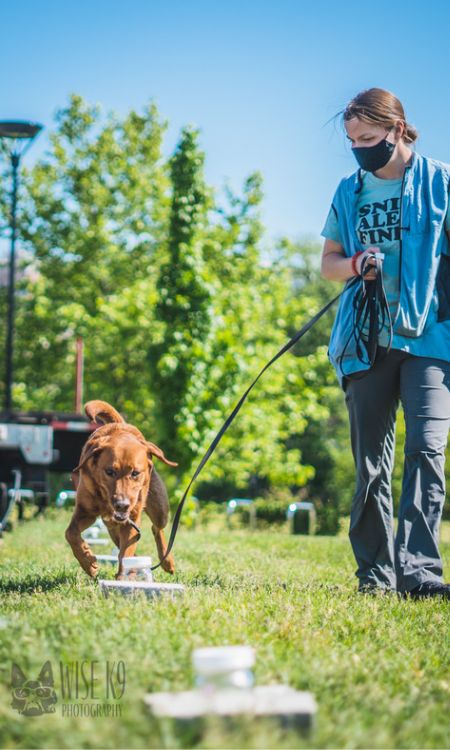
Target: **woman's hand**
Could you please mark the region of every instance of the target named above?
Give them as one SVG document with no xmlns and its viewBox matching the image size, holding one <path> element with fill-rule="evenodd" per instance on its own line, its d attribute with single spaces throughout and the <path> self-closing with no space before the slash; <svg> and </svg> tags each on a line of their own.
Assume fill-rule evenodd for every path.
<svg viewBox="0 0 450 750">
<path fill-rule="evenodd" d="M 377 273 L 376 268 L 377 263 L 382 262 L 373 258 L 367 261 L 366 270 L 367 272 L 364 275 L 364 279 L 368 281 L 377 279 L 376 278 Z M 361 270 L 364 260 L 368 255 L 381 252 L 378 247 L 370 247 L 362 253 L 356 260 L 355 265 L 357 271 L 360 276 L 361 274 Z M 367 271 L 367 268 L 370 266 L 374 267 L 373 269 Z"/>
<path fill-rule="evenodd" d="M 325 239 L 321 265 L 321 273 L 324 278 L 335 281 L 346 281 L 354 277 L 354 271 L 352 265 L 352 257 L 347 256 L 343 247 L 341 244 L 330 239 Z M 357 273 L 360 274 L 361 264 L 364 258 L 369 254 L 379 252 L 379 247 L 370 247 L 355 259 Z M 368 272 L 364 279 L 371 280 L 376 279 L 376 271 L 373 267 Z M 376 262 L 375 259 L 367 262 L 372 266 L 375 266 Z"/>
</svg>

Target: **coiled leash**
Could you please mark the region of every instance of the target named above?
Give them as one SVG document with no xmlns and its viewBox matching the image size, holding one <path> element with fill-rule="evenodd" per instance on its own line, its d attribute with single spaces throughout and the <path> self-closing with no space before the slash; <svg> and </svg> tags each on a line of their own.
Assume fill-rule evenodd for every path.
<svg viewBox="0 0 450 750">
<path fill-rule="evenodd" d="M 361 288 L 355 297 L 359 300 L 355 305 L 354 326 L 357 326 L 352 333 L 357 337 L 357 341 L 360 342 L 363 328 L 367 320 L 369 320 L 369 332 L 373 339 L 369 341 L 370 347 L 376 350 L 378 334 L 381 329 L 376 322 L 376 315 L 381 311 L 390 318 L 389 309 L 387 305 L 382 278 L 381 266 L 379 254 L 371 254 L 364 258 L 360 275 L 348 281 L 343 290 L 329 302 L 294 335 L 262 369 L 240 399 L 213 440 L 197 467 L 184 493 L 175 513 L 167 549 L 163 557 L 157 565 L 152 566 L 151 570 L 157 569 L 171 552 L 176 536 L 183 507 L 189 491 L 192 485 L 211 456 L 223 436 L 240 410 L 248 395 L 265 371 L 286 352 L 290 350 L 316 323 L 344 293 L 360 282 Z M 373 267 L 367 265 L 367 260 L 372 257 L 376 258 L 377 279 L 373 282 L 364 281 L 364 277 Z M 133 527 L 140 533 L 139 529 L 134 523 L 130 522 Z"/>
<path fill-rule="evenodd" d="M 343 365 L 344 357 L 351 340 L 355 339 L 357 360 L 370 369 L 374 365 L 377 354 L 380 358 L 379 339 L 381 332 L 385 329 L 388 334 L 388 341 L 386 347 L 383 347 L 383 358 L 387 355 L 391 347 L 393 335 L 392 319 L 384 285 L 382 270 L 382 261 L 385 255 L 381 253 L 371 253 L 363 258 L 361 265 L 361 285 L 353 300 L 353 323 L 350 335 L 344 346 L 338 362 L 342 375 L 346 376 Z M 372 280 L 365 280 L 365 276 L 374 267 L 376 271 L 376 278 Z M 359 374 L 351 373 L 352 380 L 364 377 L 367 373 L 367 369 Z M 375 260 L 375 266 L 369 263 L 370 258 Z"/>
</svg>

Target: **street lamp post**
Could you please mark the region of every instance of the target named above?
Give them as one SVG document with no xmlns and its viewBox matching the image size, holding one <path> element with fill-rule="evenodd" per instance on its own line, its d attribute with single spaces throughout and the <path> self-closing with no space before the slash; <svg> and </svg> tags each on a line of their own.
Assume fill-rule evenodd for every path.
<svg viewBox="0 0 450 750">
<path fill-rule="evenodd" d="M 19 168 L 21 158 L 36 136 L 42 130 L 42 125 L 37 123 L 22 121 L 0 121 L 0 141 L 2 148 L 10 157 L 12 173 L 11 207 L 10 228 L 10 254 L 8 284 L 7 333 L 5 375 L 5 394 L 4 405 L 5 411 L 10 412 L 12 408 L 13 355 L 14 333 L 15 295 L 15 250 L 17 234 L 17 203 Z"/>
</svg>

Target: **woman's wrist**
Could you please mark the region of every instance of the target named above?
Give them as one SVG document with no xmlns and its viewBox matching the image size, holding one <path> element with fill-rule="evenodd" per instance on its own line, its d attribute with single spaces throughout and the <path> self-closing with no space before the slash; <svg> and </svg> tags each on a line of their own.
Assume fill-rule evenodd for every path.
<svg viewBox="0 0 450 750">
<path fill-rule="evenodd" d="M 351 264 L 353 259 L 343 253 L 335 253 L 329 253 L 322 259 L 321 272 L 323 277 L 332 281 L 347 281 L 354 276 Z"/>
<path fill-rule="evenodd" d="M 359 276 L 360 272 L 357 267 L 357 263 L 358 259 L 363 253 L 363 251 L 358 251 L 353 255 L 351 257 L 351 267 L 353 276 Z"/>
</svg>

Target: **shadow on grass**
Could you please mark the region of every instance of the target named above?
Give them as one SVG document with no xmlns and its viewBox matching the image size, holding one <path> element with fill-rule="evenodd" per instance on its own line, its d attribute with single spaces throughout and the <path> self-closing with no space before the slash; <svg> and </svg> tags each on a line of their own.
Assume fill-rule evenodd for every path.
<svg viewBox="0 0 450 750">
<path fill-rule="evenodd" d="M 75 576 L 63 573 L 44 576 L 32 575 L 22 579 L 13 579 L 0 581 L 0 593 L 31 593 L 43 591 L 48 591 L 68 583 L 73 584 L 76 580 Z"/>
</svg>

